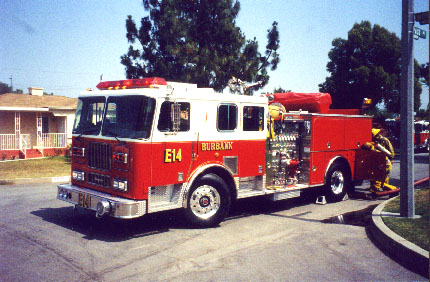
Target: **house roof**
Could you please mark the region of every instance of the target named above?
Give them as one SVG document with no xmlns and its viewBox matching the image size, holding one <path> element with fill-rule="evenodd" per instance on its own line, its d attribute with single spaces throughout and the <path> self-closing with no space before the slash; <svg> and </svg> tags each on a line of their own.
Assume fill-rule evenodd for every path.
<svg viewBox="0 0 430 282">
<path fill-rule="evenodd" d="M 38 96 L 22 94 L 7 93 L 0 95 L 0 110 L 7 110 L 6 108 L 22 109 L 27 110 L 33 109 L 35 110 L 40 109 L 49 110 L 47 109 L 70 110 L 76 110 L 78 98 L 71 98 L 62 96 L 50 95 Z"/>
</svg>

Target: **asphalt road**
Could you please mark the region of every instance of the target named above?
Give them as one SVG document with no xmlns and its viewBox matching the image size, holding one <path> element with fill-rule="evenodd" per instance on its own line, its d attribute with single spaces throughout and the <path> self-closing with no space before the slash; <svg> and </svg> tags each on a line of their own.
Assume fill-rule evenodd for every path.
<svg viewBox="0 0 430 282">
<path fill-rule="evenodd" d="M 218 228 L 194 229 L 183 222 L 180 213 L 169 211 L 132 220 L 119 220 L 111 218 L 96 219 L 93 213 L 81 210 L 74 212 L 72 207 L 66 203 L 56 200 L 56 184 L 36 184 L 29 185 L 0 185 L 0 206 L 2 213 L 0 220 L 0 281 L 229 281 L 425 281 L 423 277 L 406 269 L 382 253 L 368 237 L 364 226 L 366 222 L 360 211 L 372 208 L 383 200 L 369 200 L 357 197 L 339 203 L 324 205 L 314 204 L 314 195 L 272 203 L 260 198 L 246 199 L 239 202 L 230 215 Z M 427 162 L 416 162 L 415 170 L 416 178 L 428 176 L 428 155 L 416 156 L 424 160 L 427 156 Z M 332 218 L 343 214 L 347 224 L 332 224 Z M 392 173 L 394 179 L 398 173 L 398 161 Z"/>
</svg>

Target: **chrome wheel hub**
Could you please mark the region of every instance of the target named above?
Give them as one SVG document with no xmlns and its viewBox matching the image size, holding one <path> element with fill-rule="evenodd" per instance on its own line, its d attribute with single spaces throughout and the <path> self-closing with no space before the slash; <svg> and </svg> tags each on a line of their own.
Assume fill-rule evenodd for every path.
<svg viewBox="0 0 430 282">
<path fill-rule="evenodd" d="M 220 206 L 221 200 L 220 196 L 218 192 L 214 187 L 208 185 L 204 185 L 197 188 L 192 194 L 190 198 L 190 207 L 193 214 L 200 218 L 205 219 L 209 218 L 215 214 L 219 210 Z"/>
<path fill-rule="evenodd" d="M 344 177 L 342 172 L 340 171 L 336 171 L 332 174 L 330 182 L 331 184 L 331 189 L 333 193 L 337 195 L 338 194 L 342 193 L 344 185 Z"/>
</svg>

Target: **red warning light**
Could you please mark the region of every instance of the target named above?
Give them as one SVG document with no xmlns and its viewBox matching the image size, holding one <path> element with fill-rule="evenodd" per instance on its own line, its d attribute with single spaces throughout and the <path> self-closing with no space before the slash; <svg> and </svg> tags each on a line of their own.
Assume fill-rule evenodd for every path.
<svg viewBox="0 0 430 282">
<path fill-rule="evenodd" d="M 134 79 L 123 80 L 113 81 L 104 81 L 100 82 L 97 86 L 98 89 L 103 90 L 121 89 L 142 88 L 155 88 L 159 86 L 166 86 L 167 84 L 166 80 L 164 78 L 156 77 L 150 77 L 152 78 Z"/>
</svg>

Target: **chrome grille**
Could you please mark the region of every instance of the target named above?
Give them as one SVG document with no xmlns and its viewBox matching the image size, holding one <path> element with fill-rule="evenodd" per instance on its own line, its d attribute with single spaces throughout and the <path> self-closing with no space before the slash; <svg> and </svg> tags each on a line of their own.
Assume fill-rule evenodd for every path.
<svg viewBox="0 0 430 282">
<path fill-rule="evenodd" d="M 90 143 L 89 142 L 88 163 L 89 167 L 92 168 L 107 171 L 111 169 L 111 160 L 112 158 L 111 153 L 111 149 L 110 144 L 105 143 L 101 143 L 94 142 Z"/>
<path fill-rule="evenodd" d="M 93 185 L 102 187 L 106 188 L 110 188 L 110 176 L 106 175 L 89 172 L 88 177 L 88 183 Z"/>
</svg>

